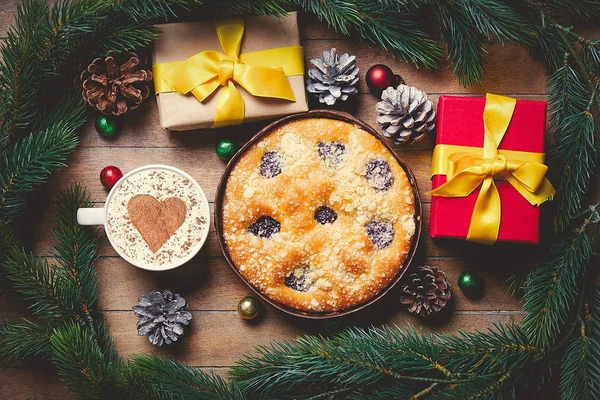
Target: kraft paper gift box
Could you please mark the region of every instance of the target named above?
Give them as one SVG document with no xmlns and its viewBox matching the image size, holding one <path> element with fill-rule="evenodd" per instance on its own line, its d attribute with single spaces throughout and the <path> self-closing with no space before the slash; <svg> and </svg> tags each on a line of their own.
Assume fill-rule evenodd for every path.
<svg viewBox="0 0 600 400">
<path fill-rule="evenodd" d="M 161 36 L 154 42 L 153 55 L 153 65 L 185 60 L 205 50 L 213 50 L 224 53 L 217 34 L 215 21 L 201 21 L 157 25 Z M 190 93 L 184 95 L 174 92 L 158 93 L 157 98 L 161 126 L 167 130 L 180 131 L 211 127 L 214 121 L 218 95 L 222 87 L 218 87 L 203 103 Z M 296 12 L 291 12 L 285 17 L 256 16 L 244 18 L 244 31 L 240 50 L 240 54 L 261 50 L 300 45 L 298 22 Z M 295 97 L 295 101 L 253 96 L 239 85 L 235 84 L 243 99 L 244 107 L 243 122 L 272 118 L 308 110 L 305 92 L 304 75 L 286 76 Z M 155 86 L 160 78 L 155 75 Z"/>
</svg>

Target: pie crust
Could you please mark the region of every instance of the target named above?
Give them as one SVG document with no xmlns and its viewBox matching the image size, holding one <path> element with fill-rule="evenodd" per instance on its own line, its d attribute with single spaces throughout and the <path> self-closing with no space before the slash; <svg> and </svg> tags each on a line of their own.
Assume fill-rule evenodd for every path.
<svg viewBox="0 0 600 400">
<path fill-rule="evenodd" d="M 278 303 L 300 310 L 314 312 L 340 311 L 363 303 L 376 295 L 391 283 L 403 267 L 415 232 L 415 194 L 404 169 L 377 137 L 350 123 L 327 118 L 307 118 L 289 122 L 274 129 L 248 148 L 233 168 L 227 181 L 223 201 L 223 236 L 232 261 L 239 271 L 257 290 Z"/>
</svg>

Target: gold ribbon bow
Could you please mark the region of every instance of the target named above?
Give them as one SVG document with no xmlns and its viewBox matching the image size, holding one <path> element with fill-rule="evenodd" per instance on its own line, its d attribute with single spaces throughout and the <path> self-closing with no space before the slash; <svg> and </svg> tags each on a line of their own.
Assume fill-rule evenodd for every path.
<svg viewBox="0 0 600 400">
<path fill-rule="evenodd" d="M 244 101 L 234 82 L 240 85 L 253 96 L 274 98 L 295 101 L 295 96 L 286 76 L 304 75 L 304 66 L 303 47 L 295 46 L 269 49 L 239 54 L 244 31 L 244 21 L 240 18 L 216 21 L 217 35 L 224 53 L 213 50 L 203 51 L 183 61 L 161 63 L 153 66 L 156 93 L 175 92 L 182 94 L 192 93 L 202 103 L 221 86 L 212 127 L 240 124 L 244 118 Z"/>
<path fill-rule="evenodd" d="M 444 174 L 448 177 L 446 183 L 427 193 L 434 195 L 448 197 L 466 197 L 478 188 L 480 188 L 471 219 L 466 240 L 486 244 L 493 244 L 497 241 L 501 218 L 501 201 L 494 179 L 502 179 L 507 181 L 531 204 L 537 206 L 552 198 L 555 192 L 553 187 L 545 177 L 548 168 L 544 164 L 544 153 L 539 153 L 503 150 L 497 150 L 510 123 L 516 104 L 516 99 L 487 93 L 483 116 L 484 124 L 484 148 L 438 144 L 434 150 L 431 175 Z"/>
</svg>

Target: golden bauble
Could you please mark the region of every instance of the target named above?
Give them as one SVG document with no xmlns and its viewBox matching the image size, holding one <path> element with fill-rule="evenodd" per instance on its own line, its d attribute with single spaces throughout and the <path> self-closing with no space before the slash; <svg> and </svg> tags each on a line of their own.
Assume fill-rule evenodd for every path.
<svg viewBox="0 0 600 400">
<path fill-rule="evenodd" d="M 252 296 L 247 296 L 240 301 L 238 305 L 238 312 L 241 318 L 247 320 L 255 319 L 258 315 L 260 310 L 260 304 L 257 299 Z"/>
</svg>

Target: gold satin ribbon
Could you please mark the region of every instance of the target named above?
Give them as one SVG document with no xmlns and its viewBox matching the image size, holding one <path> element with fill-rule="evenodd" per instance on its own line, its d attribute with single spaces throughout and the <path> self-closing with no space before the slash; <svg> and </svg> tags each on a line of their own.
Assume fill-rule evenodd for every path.
<svg viewBox="0 0 600 400">
<path fill-rule="evenodd" d="M 201 102 L 205 102 L 221 85 L 212 128 L 243 123 L 244 117 L 244 101 L 234 82 L 241 86 L 253 96 L 274 98 L 292 101 L 296 99 L 286 76 L 304 75 L 304 62 L 303 47 L 295 46 L 269 49 L 239 54 L 244 31 L 244 20 L 239 18 L 216 21 L 217 35 L 224 53 L 213 50 L 203 51 L 183 61 L 161 63 L 153 66 L 155 93 L 176 92 L 184 95 L 191 93 Z"/>
<path fill-rule="evenodd" d="M 517 99 L 487 93 L 483 116 L 484 122 L 484 143 L 483 148 L 449 145 L 437 145 L 434 150 L 432 166 L 432 175 L 443 174 L 447 176 L 447 182 L 427 194 L 448 197 L 466 197 L 478 188 L 480 188 L 471 219 L 466 240 L 490 245 L 497 241 L 501 218 L 501 201 L 494 179 L 502 179 L 507 181 L 531 204 L 537 206 L 552 198 L 555 192 L 553 187 L 545 177 L 548 168 L 544 164 L 544 153 L 538 153 L 504 150 L 497 150 L 512 118 Z"/>
</svg>

